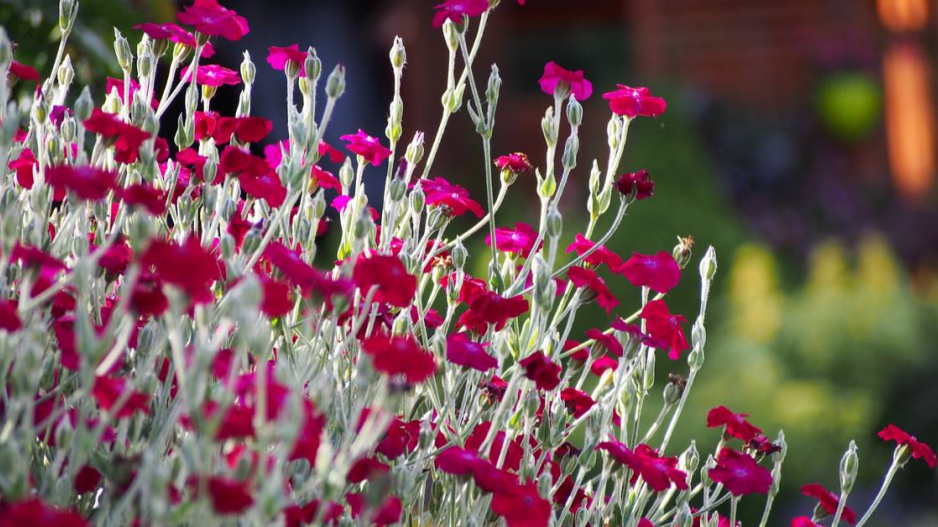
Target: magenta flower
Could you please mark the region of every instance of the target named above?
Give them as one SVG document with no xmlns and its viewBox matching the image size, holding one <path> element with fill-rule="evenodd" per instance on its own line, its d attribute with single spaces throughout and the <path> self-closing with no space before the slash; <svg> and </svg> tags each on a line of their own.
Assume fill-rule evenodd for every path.
<svg viewBox="0 0 938 527">
<path fill-rule="evenodd" d="M 77 167 L 68 165 L 49 167 L 46 172 L 47 183 L 58 189 L 63 189 L 73 192 L 79 199 L 93 201 L 101 200 L 106 197 L 108 193 L 116 187 L 117 174 L 107 170 L 90 166 Z"/>
<path fill-rule="evenodd" d="M 792 519 L 789 527 L 821 527 L 812 521 L 810 517 L 804 516 L 800 516 Z"/>
<path fill-rule="evenodd" d="M 299 49 L 296 43 L 286 47 L 270 46 L 268 50 L 267 62 L 276 70 L 284 71 L 288 62 L 292 62 L 299 71 L 301 75 L 305 75 L 305 60 L 307 56 L 307 52 Z"/>
<path fill-rule="evenodd" d="M 536 351 L 527 357 L 519 361 L 519 365 L 523 368 L 525 377 L 535 382 L 536 387 L 540 390 L 552 390 L 558 386 L 560 382 L 560 377 L 561 365 L 551 362 L 542 351 Z"/>
<path fill-rule="evenodd" d="M 371 164 L 375 166 L 379 165 L 391 155 L 391 150 L 383 146 L 377 138 L 370 136 L 360 129 L 356 134 L 341 135 L 340 139 L 346 142 L 346 148 L 350 151 L 362 157 Z"/>
<path fill-rule="evenodd" d="M 30 66 L 20 63 L 13 59 L 9 67 L 9 74 L 13 75 L 18 78 L 25 81 L 39 81 L 39 74 L 37 70 Z"/>
<path fill-rule="evenodd" d="M 717 465 L 708 472 L 710 479 L 718 483 L 723 483 L 726 488 L 732 495 L 737 496 L 756 493 L 763 494 L 767 493 L 773 479 L 769 470 L 761 466 L 750 456 L 729 448 L 723 448 L 718 456 Z"/>
<path fill-rule="evenodd" d="M 492 512 L 504 519 L 507 527 L 546 527 L 552 515 L 552 509 L 550 501 L 542 498 L 538 492 L 536 483 L 530 483 L 522 486 L 518 485 L 495 493 L 490 505 Z"/>
<path fill-rule="evenodd" d="M 709 411 L 707 417 L 707 424 L 708 428 L 725 427 L 728 435 L 742 440 L 745 442 L 749 442 L 757 438 L 762 434 L 762 430 L 747 421 L 748 414 L 741 413 L 739 414 L 734 413 L 724 406 L 718 406 Z"/>
<path fill-rule="evenodd" d="M 138 206 L 155 216 L 160 216 L 165 212 L 167 196 L 166 192 L 147 184 L 138 183 L 126 187 L 119 192 L 121 200 L 127 205 L 132 206 Z"/>
<path fill-rule="evenodd" d="M 134 126 L 123 122 L 116 116 L 95 108 L 89 118 L 83 122 L 86 130 L 99 135 L 113 144 L 115 151 L 115 160 L 120 163 L 134 163 L 137 159 L 139 148 L 143 142 L 152 137 L 149 133 Z"/>
<path fill-rule="evenodd" d="M 577 101 L 583 101 L 589 98 L 592 93 L 592 84 L 584 78 L 583 70 L 569 71 L 552 61 L 545 65 L 544 72 L 539 82 L 542 91 L 549 95 L 554 95 L 558 87 L 563 84 L 567 86 Z"/>
<path fill-rule="evenodd" d="M 653 255 L 646 255 L 635 252 L 632 257 L 619 267 L 616 271 L 624 276 L 636 287 L 647 287 L 659 293 L 666 293 L 678 284 L 680 277 L 680 268 L 670 252 L 661 251 Z"/>
<path fill-rule="evenodd" d="M 207 301 L 211 299 L 210 285 L 221 278 L 221 270 L 219 261 L 202 247 L 197 238 L 191 237 L 181 244 L 158 239 L 151 242 L 141 258 L 144 267 L 154 267 L 156 276 L 163 281 L 178 287 L 187 293 L 194 301 Z"/>
<path fill-rule="evenodd" d="M 496 167 L 503 171 L 506 171 L 517 174 L 530 172 L 533 168 L 526 153 L 516 152 L 499 157 L 494 160 Z"/>
<path fill-rule="evenodd" d="M 212 509 L 218 514 L 223 516 L 240 514 L 252 506 L 254 501 L 248 486 L 250 480 L 243 482 L 237 480 L 219 476 L 207 478 L 206 484 Z"/>
<path fill-rule="evenodd" d="M 570 281 L 578 288 L 587 288 L 593 292 L 596 296 L 597 304 L 609 313 L 620 303 L 609 289 L 604 280 L 593 271 L 582 267 L 571 267 L 566 273 Z"/>
<path fill-rule="evenodd" d="M 528 301 L 521 295 L 510 297 L 503 297 L 494 292 L 486 291 L 475 296 L 469 303 L 469 310 L 462 314 L 458 322 L 459 327 L 465 327 L 476 333 L 484 333 L 487 329 L 488 325 L 492 323 L 497 331 L 505 326 L 508 320 L 518 317 L 528 311 L 529 307 Z"/>
<path fill-rule="evenodd" d="M 628 196 L 634 191 L 636 200 L 641 200 L 653 197 L 654 185 L 647 170 L 641 170 L 636 172 L 623 174 L 619 176 L 615 183 L 616 189 L 624 196 Z"/>
<path fill-rule="evenodd" d="M 839 496 L 823 487 L 822 485 L 814 483 L 802 486 L 801 493 L 806 496 L 815 498 L 819 501 L 819 505 L 831 515 L 835 515 L 840 503 Z M 849 507 L 845 506 L 842 513 L 842 518 L 848 523 L 852 525 L 856 523 L 856 519 L 855 512 Z"/>
<path fill-rule="evenodd" d="M 141 23 L 132 27 L 141 31 L 154 40 L 168 40 L 175 43 L 181 44 L 193 49 L 197 47 L 197 43 L 194 35 L 177 25 L 172 23 Z M 209 58 L 213 56 L 215 52 L 214 48 L 210 42 L 206 42 L 202 49 L 201 58 Z"/>
<path fill-rule="evenodd" d="M 901 446 L 907 446 L 910 450 L 913 459 L 921 459 L 925 461 L 930 468 L 934 469 L 938 461 L 934 452 L 928 445 L 917 440 L 915 436 L 912 436 L 901 429 L 894 425 L 890 424 L 878 433 L 879 437 L 885 441 L 894 441 Z"/>
<path fill-rule="evenodd" d="M 449 361 L 455 364 L 473 369 L 482 372 L 495 368 L 498 364 L 497 359 L 485 353 L 485 348 L 480 344 L 474 342 L 464 333 L 455 333 L 447 336 L 446 356 Z"/>
<path fill-rule="evenodd" d="M 0 512 L 0 527 L 86 527 L 90 525 L 78 512 L 68 509 L 62 510 L 44 502 L 38 498 L 33 498 L 13 503 L 5 503 Z"/>
<path fill-rule="evenodd" d="M 434 28 L 441 27 L 446 20 L 450 20 L 458 24 L 463 22 L 463 16 L 474 17 L 480 16 L 488 10 L 489 4 L 488 0 L 447 0 L 435 7 L 436 11 L 432 24 Z"/>
<path fill-rule="evenodd" d="M 394 524 L 399 522 L 402 511 L 402 507 L 400 499 L 396 496 L 388 495 L 384 500 L 371 514 L 370 520 L 372 524 L 379 526 Z M 364 495 L 360 493 L 348 493 L 346 499 L 350 508 L 352 518 L 357 518 L 370 508 Z"/>
<path fill-rule="evenodd" d="M 210 64 L 198 66 L 195 77 L 197 84 L 206 86 L 217 87 L 225 85 L 237 85 L 241 83 L 241 78 L 238 72 L 218 65 Z M 180 73 L 180 79 L 185 82 L 191 79 L 190 68 L 185 68 Z"/>
<path fill-rule="evenodd" d="M 177 14 L 177 18 L 181 23 L 193 26 L 197 31 L 210 36 L 219 36 L 231 41 L 236 41 L 240 39 L 250 31 L 247 21 L 232 10 L 224 8 L 215 0 L 195 0 L 194 4 L 184 8 L 182 12 Z"/>
<path fill-rule="evenodd" d="M 138 391 L 128 391 L 126 378 L 100 376 L 95 378 L 91 392 L 92 396 L 102 408 L 111 412 L 114 418 L 118 419 L 130 417 L 136 412 L 149 413 L 150 394 Z"/>
<path fill-rule="evenodd" d="M 585 334 L 588 338 L 595 340 L 597 344 L 601 344 L 608 352 L 617 357 L 621 357 L 624 352 L 623 345 L 619 342 L 618 338 L 611 334 L 607 334 L 600 330 L 594 328 L 586 331 Z"/>
<path fill-rule="evenodd" d="M 617 90 L 604 94 L 603 98 L 608 100 L 613 113 L 631 118 L 638 116 L 651 117 L 656 117 L 664 113 L 667 106 L 666 101 L 662 98 L 651 96 L 649 90 L 644 87 L 633 88 L 620 84 Z"/>
<path fill-rule="evenodd" d="M 410 306 L 416 293 L 417 281 L 416 277 L 408 273 L 400 259 L 395 256 L 376 255 L 367 258 L 359 257 L 356 261 L 352 275 L 352 281 L 361 290 L 363 295 L 375 288 L 375 302 L 385 303 L 398 307 L 406 307 Z"/>
<path fill-rule="evenodd" d="M 425 179 L 419 180 L 419 184 L 425 195 L 427 204 L 433 206 L 444 207 L 449 216 L 460 216 L 470 211 L 480 219 L 484 214 L 482 207 L 475 201 L 471 199 L 467 189 L 450 183 L 442 178 L 438 177 L 431 180 Z"/>
<path fill-rule="evenodd" d="M 538 236 L 538 232 L 529 224 L 521 222 L 517 222 L 514 229 L 504 228 L 497 228 L 495 231 L 495 237 L 496 247 L 499 251 L 517 254 L 527 258 L 533 250 L 535 250 L 534 244 Z M 491 247 L 491 235 L 486 237 L 485 243 Z M 542 242 L 538 249 L 544 244 Z"/>
<path fill-rule="evenodd" d="M 604 263 L 611 270 L 616 271 L 622 265 L 622 261 L 621 257 L 604 246 L 601 245 L 584 260 L 588 265 L 597 266 Z M 580 256 L 593 248 L 596 244 L 578 232 L 575 237 L 575 241 L 566 248 L 566 253 L 575 252 Z"/>
<path fill-rule="evenodd" d="M 0 329 L 4 330 L 11 333 L 19 330 L 22 326 L 22 322 L 17 313 L 17 302 L 10 300 L 0 300 Z"/>
<path fill-rule="evenodd" d="M 437 367 L 433 354 L 422 349 L 412 336 L 391 337 L 385 334 L 378 334 L 362 342 L 362 351 L 371 357 L 375 369 L 389 375 L 402 375 L 411 385 L 422 382 L 433 376 Z"/>
<path fill-rule="evenodd" d="M 687 321 L 683 316 L 670 313 L 666 304 L 663 300 L 652 300 L 643 307 L 640 317 L 646 321 L 646 328 L 650 337 L 656 340 L 667 344 L 669 348 L 669 358 L 676 361 L 682 351 L 689 349 L 681 324 Z"/>
<path fill-rule="evenodd" d="M 583 416 L 591 407 L 595 405 L 595 401 L 585 392 L 572 387 L 568 387 L 561 390 L 560 395 L 561 400 L 564 404 L 565 408 L 576 418 Z"/>
</svg>

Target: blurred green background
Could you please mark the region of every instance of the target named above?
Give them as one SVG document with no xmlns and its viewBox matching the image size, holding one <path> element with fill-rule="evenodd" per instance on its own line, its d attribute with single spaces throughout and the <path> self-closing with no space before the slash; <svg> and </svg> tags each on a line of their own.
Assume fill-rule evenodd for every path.
<svg viewBox="0 0 938 527">
<path fill-rule="evenodd" d="M 531 0 L 525 8 L 504 0 L 490 26 L 478 61 L 480 73 L 497 61 L 504 81 L 495 136 L 495 154 L 524 151 L 541 165 L 545 149 L 538 124 L 550 101 L 535 83 L 548 59 L 587 73 L 597 92 L 586 104 L 579 167 L 568 187 L 562 208 L 567 240 L 585 225 L 586 182 L 591 159 L 604 163 L 607 108 L 599 95 L 618 84 L 647 85 L 670 102 L 666 115 L 634 123 L 621 170 L 649 169 L 657 185 L 654 198 L 634 206 L 610 247 L 622 255 L 671 249 L 678 235 L 695 237 L 697 258 L 709 244 L 716 247 L 720 264 L 708 319 L 707 359 L 674 445 L 696 438 L 701 452 L 713 451 L 718 432 L 704 429 L 706 410 L 720 404 L 747 414 L 772 437 L 784 428 L 789 446 L 775 526 L 798 514 L 810 514 L 813 502 L 798 495 L 800 485 L 816 481 L 836 489 L 838 461 L 850 438 L 856 438 L 861 454 L 860 480 L 849 503 L 861 512 L 875 493 L 892 451 L 875 437 L 884 424 L 896 423 L 935 447 L 938 436 L 938 344 L 938 206 L 935 189 L 935 40 L 938 5 L 932 0 L 794 0 L 784 3 L 761 0 L 728 4 L 717 0 L 589 0 Z M 275 137 L 285 137 L 281 75 L 264 65 L 267 45 L 316 45 L 327 69 L 340 60 L 347 65 L 349 89 L 330 138 L 360 128 L 380 136 L 391 91 L 387 51 L 395 34 L 404 37 L 409 63 L 404 77 L 405 140 L 416 130 L 436 130 L 446 54 L 441 37 L 430 28 L 431 0 L 342 1 L 234 0 L 223 3 L 248 17 L 253 32 L 240 43 L 217 42 L 217 62 L 235 67 L 247 47 L 258 65 L 254 112 L 275 121 Z M 114 73 L 111 26 L 118 26 L 135 44 L 134 22 L 171 20 L 178 4 L 164 0 L 84 0 L 71 50 L 79 84 L 92 84 L 100 97 L 105 76 Z M 57 2 L 14 0 L 0 3 L 0 23 L 18 45 L 15 57 L 45 73 L 54 52 Z M 936 474 L 916 461 L 898 479 L 873 525 L 938 526 Z M 483 196 L 481 148 L 467 117 L 460 113 L 451 125 L 437 164 L 437 172 Z M 514 186 L 498 223 L 505 225 L 537 217 L 533 183 L 522 179 Z M 699 307 L 696 262 L 668 303 L 693 321 Z M 616 313 L 630 313 L 639 303 L 638 293 L 621 278 L 609 281 L 624 304 Z M 212 107 L 232 113 L 238 92 L 221 89 Z M 686 363 L 661 361 L 657 388 L 663 386 L 668 372 L 685 373 Z M 744 500 L 747 525 L 761 510 L 760 499 Z M 580 320 L 604 320 L 599 309 Z"/>
</svg>

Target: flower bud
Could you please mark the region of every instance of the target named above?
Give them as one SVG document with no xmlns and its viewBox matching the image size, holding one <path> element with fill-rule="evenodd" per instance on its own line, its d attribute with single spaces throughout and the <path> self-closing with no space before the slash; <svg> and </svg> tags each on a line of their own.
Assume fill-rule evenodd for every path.
<svg viewBox="0 0 938 527">
<path fill-rule="evenodd" d="M 75 18 L 77 6 L 75 4 L 75 0 L 60 0 L 59 5 L 59 27 L 62 32 L 69 31 Z"/>
<path fill-rule="evenodd" d="M 342 64 L 338 64 L 329 76 L 327 80 L 326 89 L 326 93 L 329 98 L 336 99 L 342 96 L 345 90 L 345 69 Z"/>
<path fill-rule="evenodd" d="M 563 228 L 563 220 L 561 214 L 555 205 L 550 208 L 547 215 L 546 222 L 548 236 L 552 238 L 557 238 L 561 235 Z"/>
<path fill-rule="evenodd" d="M 392 202 L 398 202 L 402 200 L 406 194 L 407 188 L 407 183 L 403 179 L 395 178 L 391 180 L 389 187 L 389 197 Z"/>
<path fill-rule="evenodd" d="M 708 281 L 712 280 L 716 273 L 718 265 L 715 251 L 713 247 L 709 246 L 703 258 L 700 263 L 699 268 L 701 278 Z"/>
<path fill-rule="evenodd" d="M 245 85 L 253 85 L 256 75 L 256 68 L 251 59 L 249 51 L 243 51 L 243 59 L 240 68 L 240 74 Z"/>
<path fill-rule="evenodd" d="M 692 328 L 692 342 L 695 349 L 701 349 L 705 348 L 707 333 L 702 321 L 699 317 L 695 322 Z"/>
<path fill-rule="evenodd" d="M 220 250 L 222 256 L 225 260 L 229 260 L 234 257 L 235 252 L 236 248 L 236 244 L 234 238 L 230 234 L 226 233 L 222 236 L 219 244 Z"/>
<path fill-rule="evenodd" d="M 841 489 L 844 494 L 850 493 L 855 483 L 858 470 L 859 461 L 857 453 L 857 446 L 855 442 L 851 440 L 848 449 L 842 458 L 840 465 L 840 479 Z"/>
<path fill-rule="evenodd" d="M 490 107 L 496 104 L 498 99 L 501 86 L 502 83 L 497 66 L 493 64 L 486 91 L 486 98 Z"/>
<path fill-rule="evenodd" d="M 307 51 L 307 56 L 304 63 L 305 77 L 312 85 L 320 78 L 322 65 L 315 48 L 309 47 Z"/>
<path fill-rule="evenodd" d="M 691 261 L 692 255 L 692 249 L 694 242 L 693 237 L 690 236 L 684 237 L 679 236 L 677 245 L 672 249 L 672 255 L 678 265 L 681 269 L 685 268 L 687 264 Z"/>
<path fill-rule="evenodd" d="M 693 527 L 694 523 L 694 518 L 689 506 L 685 502 L 681 507 L 676 517 L 675 527 Z"/>
<path fill-rule="evenodd" d="M 578 135 L 570 135 L 566 140 L 562 161 L 563 167 L 568 170 L 571 170 L 576 167 L 577 161 L 577 155 L 579 147 Z"/>
<path fill-rule="evenodd" d="M 152 70 L 152 58 L 148 49 L 146 54 L 142 54 L 138 53 L 138 62 L 137 66 L 140 77 L 148 77 Z"/>
<path fill-rule="evenodd" d="M 262 234 L 261 229 L 257 227 L 252 227 L 246 234 L 242 243 L 242 248 L 241 250 L 242 254 L 253 254 L 260 245 Z"/>
<path fill-rule="evenodd" d="M 118 63 L 121 69 L 127 72 L 130 70 L 133 57 L 128 41 L 122 35 L 116 27 L 114 30 L 115 36 L 114 48 Z"/>
<path fill-rule="evenodd" d="M 573 129 L 581 125 L 583 116 L 583 106 L 577 101 L 575 97 L 571 95 L 568 100 L 566 111 L 567 119 Z"/>
<path fill-rule="evenodd" d="M 410 166 L 414 166 L 422 160 L 424 153 L 424 133 L 417 131 L 415 134 L 413 139 L 407 148 L 405 158 Z"/>
<path fill-rule="evenodd" d="M 468 254 L 466 249 L 460 240 L 457 239 L 456 244 L 450 252 L 451 261 L 457 270 L 463 270 L 467 259 Z"/>
<path fill-rule="evenodd" d="M 393 68 L 399 73 L 406 63 L 406 51 L 402 39 L 398 36 L 396 36 L 389 54 L 390 61 Z"/>
<path fill-rule="evenodd" d="M 74 108 L 74 114 L 77 121 L 82 122 L 90 118 L 93 111 L 94 105 L 90 93 L 89 88 L 85 86 L 76 101 Z"/>
<path fill-rule="evenodd" d="M 71 61 L 70 56 L 66 55 L 61 64 L 57 72 L 57 79 L 60 87 L 67 89 L 74 78 L 74 70 Z"/>
<path fill-rule="evenodd" d="M 418 185 L 411 193 L 409 199 L 409 203 L 411 210 L 414 215 L 419 216 L 423 211 L 425 204 L 425 195 L 421 188 Z"/>
<path fill-rule="evenodd" d="M 458 31 L 452 20 L 446 19 L 442 27 L 442 30 L 446 44 L 450 52 L 455 52 L 459 45 L 459 38 Z"/>
<path fill-rule="evenodd" d="M 557 142 L 557 133 L 553 126 L 554 116 L 554 111 L 553 107 L 549 107 L 541 121 L 542 131 L 546 142 L 549 147 L 555 146 Z"/>
<path fill-rule="evenodd" d="M 698 370 L 702 367 L 705 358 L 703 348 L 694 348 L 688 356 L 688 364 L 692 371 Z"/>
<path fill-rule="evenodd" d="M 600 178 L 602 173 L 599 167 L 597 160 L 594 159 L 592 164 L 589 181 L 589 188 L 591 196 L 598 196 L 601 190 L 601 182 Z"/>
<path fill-rule="evenodd" d="M 607 125 L 607 141 L 610 148 L 613 151 L 617 149 L 621 130 L 621 122 L 617 115 L 613 114 Z"/>
<path fill-rule="evenodd" d="M 326 204 L 325 199 L 322 192 L 318 192 L 313 199 L 312 204 L 313 218 L 317 219 L 322 218 L 325 212 Z"/>
</svg>

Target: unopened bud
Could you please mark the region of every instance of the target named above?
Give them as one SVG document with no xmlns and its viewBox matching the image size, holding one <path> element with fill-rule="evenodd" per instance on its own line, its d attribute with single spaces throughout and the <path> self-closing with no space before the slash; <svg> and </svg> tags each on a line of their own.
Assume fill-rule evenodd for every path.
<svg viewBox="0 0 938 527">
<path fill-rule="evenodd" d="M 464 268 L 468 254 L 466 249 L 460 240 L 457 240 L 456 244 L 450 252 L 451 261 L 457 270 L 461 270 Z"/>
<path fill-rule="evenodd" d="M 74 112 L 76 120 L 82 122 L 90 118 L 93 111 L 94 104 L 90 94 L 89 88 L 85 86 L 76 101 L 74 108 Z"/>
<path fill-rule="evenodd" d="M 71 61 L 70 56 L 66 55 L 61 64 L 57 72 L 57 79 L 60 87 L 68 89 L 67 88 L 71 84 L 74 77 L 74 70 Z"/>
<path fill-rule="evenodd" d="M 409 165 L 414 166 L 422 160 L 424 153 L 424 133 L 417 131 L 415 134 L 413 139 L 407 148 L 405 158 L 409 164 Z"/>
<path fill-rule="evenodd" d="M 672 255 L 678 265 L 681 269 L 685 268 L 687 264 L 691 261 L 692 255 L 692 249 L 694 242 L 693 237 L 690 236 L 684 237 L 679 236 L 677 245 L 672 249 Z"/>
<path fill-rule="evenodd" d="M 425 195 L 421 188 L 418 185 L 411 193 L 409 198 L 409 202 L 412 213 L 418 216 L 422 213 L 425 205 Z"/>
<path fill-rule="evenodd" d="M 502 83 L 497 66 L 493 64 L 491 73 L 488 82 L 486 93 L 486 97 L 489 105 L 491 106 L 496 104 L 498 99 L 501 86 Z"/>
<path fill-rule="evenodd" d="M 126 72 L 130 70 L 133 57 L 128 41 L 122 35 L 119 30 L 114 28 L 115 36 L 114 48 L 118 63 L 121 69 Z"/>
<path fill-rule="evenodd" d="M 345 90 L 345 69 L 342 64 L 338 64 L 329 76 L 327 80 L 326 89 L 326 93 L 329 98 L 336 99 L 342 96 Z"/>
<path fill-rule="evenodd" d="M 581 126 L 583 115 L 583 106 L 571 95 L 568 100 L 566 110 L 567 120 L 573 128 Z"/>
<path fill-rule="evenodd" d="M 393 68 L 399 72 L 403 68 L 406 63 L 406 51 L 402 39 L 398 36 L 396 36 L 389 54 L 390 61 Z"/>
<path fill-rule="evenodd" d="M 307 56 L 304 64 L 305 72 L 305 76 L 311 83 L 315 83 L 319 78 L 321 74 L 322 65 L 315 48 L 309 47 L 307 51 Z"/>
<path fill-rule="evenodd" d="M 459 36 L 458 31 L 453 21 L 447 18 L 442 26 L 442 30 L 446 44 L 450 52 L 455 52 L 459 45 Z"/>
<path fill-rule="evenodd" d="M 542 131 L 547 145 L 551 147 L 556 145 L 557 141 L 557 133 L 554 127 L 553 120 L 554 122 L 554 111 L 553 107 L 549 107 L 541 121 Z"/>
<path fill-rule="evenodd" d="M 240 72 L 244 85 L 253 85 L 256 75 L 256 68 L 251 59 L 249 51 L 243 51 L 243 59 L 240 68 Z"/>
<path fill-rule="evenodd" d="M 344 161 L 342 165 L 339 170 L 339 180 L 343 187 L 347 189 L 350 188 L 354 180 L 355 174 L 351 164 L 351 160 L 348 156 Z"/>
<path fill-rule="evenodd" d="M 712 246 L 709 246 L 703 258 L 700 263 L 699 268 L 701 278 L 708 281 L 713 279 L 717 271 L 717 260 L 715 250 Z"/>
<path fill-rule="evenodd" d="M 392 202 L 399 202 L 406 195 L 407 185 L 404 180 L 399 178 L 395 178 L 390 182 L 389 191 L 389 196 Z"/>
<path fill-rule="evenodd" d="M 579 147 L 578 135 L 570 135 L 566 140 L 562 161 L 563 167 L 568 170 L 571 170 L 576 167 L 577 161 L 577 155 Z"/>
<path fill-rule="evenodd" d="M 842 458 L 840 465 L 840 477 L 841 489 L 844 494 L 850 493 L 855 483 L 858 470 L 859 462 L 857 451 L 857 446 L 855 441 L 851 441 L 847 450 Z"/>
<path fill-rule="evenodd" d="M 552 238 L 557 238 L 561 235 L 563 228 L 563 221 L 562 216 L 556 206 L 552 206 L 549 211 L 546 219 L 547 231 L 548 235 Z"/>
</svg>

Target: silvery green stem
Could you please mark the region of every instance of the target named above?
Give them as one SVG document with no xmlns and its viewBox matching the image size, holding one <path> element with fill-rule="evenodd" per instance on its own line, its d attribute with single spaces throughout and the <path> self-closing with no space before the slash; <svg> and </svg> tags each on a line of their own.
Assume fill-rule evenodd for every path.
<svg viewBox="0 0 938 527">
<path fill-rule="evenodd" d="M 868 509 L 863 516 L 857 523 L 855 527 L 863 527 L 878 507 L 885 495 L 890 485 L 893 478 L 900 467 L 898 455 L 894 455 L 893 461 L 886 473 L 878 493 Z M 896 449 L 898 450 L 905 447 L 900 446 Z"/>
</svg>

